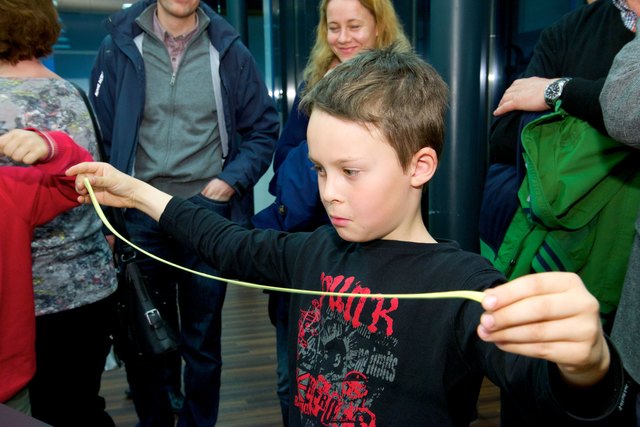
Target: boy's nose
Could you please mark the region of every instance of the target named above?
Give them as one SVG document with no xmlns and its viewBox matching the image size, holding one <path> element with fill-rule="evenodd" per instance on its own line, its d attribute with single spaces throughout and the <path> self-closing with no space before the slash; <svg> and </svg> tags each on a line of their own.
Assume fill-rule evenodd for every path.
<svg viewBox="0 0 640 427">
<path fill-rule="evenodd" d="M 324 204 L 332 204 L 339 201 L 339 197 L 336 188 L 336 184 L 335 179 L 328 177 L 324 177 L 323 179 L 319 179 L 319 191 L 321 199 Z"/>
</svg>

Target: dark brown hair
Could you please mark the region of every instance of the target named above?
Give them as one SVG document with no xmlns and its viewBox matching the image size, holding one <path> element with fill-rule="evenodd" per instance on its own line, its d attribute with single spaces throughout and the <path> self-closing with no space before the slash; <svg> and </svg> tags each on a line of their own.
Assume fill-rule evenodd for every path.
<svg viewBox="0 0 640 427">
<path fill-rule="evenodd" d="M 37 59 L 49 55 L 53 50 L 53 46 L 57 40 L 61 30 L 56 9 L 54 7 L 52 0 L 0 0 L 0 60 L 14 65 L 23 60 Z"/>
<path fill-rule="evenodd" d="M 423 147 L 432 147 L 440 157 L 444 142 L 445 115 L 448 105 L 448 87 L 434 68 L 425 62 L 415 52 L 408 52 L 401 47 L 393 45 L 388 48 L 365 51 L 350 60 L 340 64 L 324 77 L 301 99 L 300 108 L 310 116 L 312 109 L 319 109 L 334 117 L 366 125 L 373 125 L 382 132 L 388 142 L 396 152 L 404 170 L 409 166 L 412 156 Z"/>
</svg>

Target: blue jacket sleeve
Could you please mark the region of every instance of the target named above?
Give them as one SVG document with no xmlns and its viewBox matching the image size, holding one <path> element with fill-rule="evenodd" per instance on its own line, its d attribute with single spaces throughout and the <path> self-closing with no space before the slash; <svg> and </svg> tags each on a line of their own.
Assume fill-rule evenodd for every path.
<svg viewBox="0 0 640 427">
<path fill-rule="evenodd" d="M 105 81 L 115 81 L 112 77 L 113 53 L 112 55 L 113 46 L 111 36 L 107 36 L 103 41 L 96 56 L 90 77 L 88 96 L 95 111 L 102 135 L 104 152 L 109 156 L 111 151 L 113 131 L 115 93 L 113 85 L 105 84 Z"/>
<path fill-rule="evenodd" d="M 320 200 L 318 187 L 317 174 L 308 158 L 308 148 L 305 140 L 300 145 L 290 150 L 288 155 L 280 167 L 275 189 L 276 200 L 272 204 L 254 216 L 253 221 L 254 226 L 258 228 L 288 231 L 309 231 L 329 222 L 323 206 Z"/>
<path fill-rule="evenodd" d="M 251 190 L 270 165 L 276 140 L 279 132 L 279 120 L 275 104 L 268 92 L 265 84 L 249 51 L 240 43 L 235 43 L 221 61 L 221 71 L 227 105 L 232 123 L 232 131 L 229 135 L 229 156 L 219 177 L 234 188 L 241 196 Z M 239 136 L 239 141 L 233 133 L 234 127 Z"/>
</svg>

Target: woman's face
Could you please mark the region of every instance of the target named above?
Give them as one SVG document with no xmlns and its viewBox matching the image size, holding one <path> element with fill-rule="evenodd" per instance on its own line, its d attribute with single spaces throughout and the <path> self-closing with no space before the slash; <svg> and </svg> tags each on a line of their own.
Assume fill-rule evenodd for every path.
<svg viewBox="0 0 640 427">
<path fill-rule="evenodd" d="M 330 0 L 327 6 L 327 41 L 332 51 L 334 52 L 341 62 L 348 60 L 364 49 L 374 48 L 377 34 L 376 24 L 374 16 L 361 4 L 359 0 Z"/>
</svg>

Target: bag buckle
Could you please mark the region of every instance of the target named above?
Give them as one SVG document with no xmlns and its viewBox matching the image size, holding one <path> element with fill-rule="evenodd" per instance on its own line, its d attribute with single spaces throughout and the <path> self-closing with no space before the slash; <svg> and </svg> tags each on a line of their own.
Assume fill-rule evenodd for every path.
<svg viewBox="0 0 640 427">
<path fill-rule="evenodd" d="M 131 251 L 131 252 L 124 253 L 124 252 L 120 254 L 120 260 L 124 263 L 126 264 L 136 259 L 136 253 L 135 251 Z"/>
<path fill-rule="evenodd" d="M 154 327 L 155 328 L 160 324 L 161 318 L 159 311 L 155 308 L 152 309 L 145 312 L 145 315 L 150 326 Z"/>
</svg>

